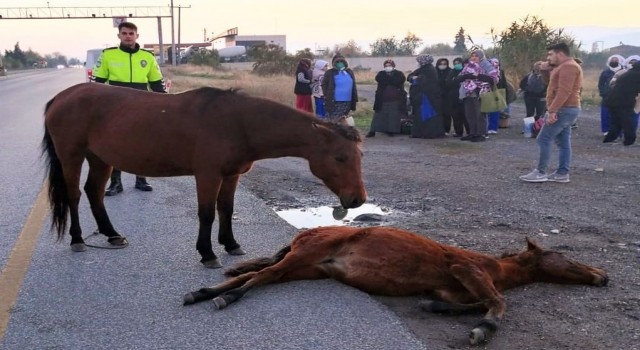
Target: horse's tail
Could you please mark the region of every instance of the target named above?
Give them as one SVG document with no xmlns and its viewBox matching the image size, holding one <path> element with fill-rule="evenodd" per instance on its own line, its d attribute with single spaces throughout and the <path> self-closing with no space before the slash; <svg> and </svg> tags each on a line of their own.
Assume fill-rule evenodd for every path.
<svg viewBox="0 0 640 350">
<path fill-rule="evenodd" d="M 66 184 L 61 163 L 55 150 L 53 142 L 47 127 L 45 126 L 44 135 L 41 146 L 42 148 L 42 157 L 44 157 L 46 165 L 48 169 L 48 194 L 50 206 L 52 213 L 52 223 L 51 227 L 56 229 L 59 240 L 63 238 L 67 225 L 67 217 L 69 209 L 69 201 Z M 45 113 L 49 109 L 54 100 L 52 99 L 46 104 Z"/>
<path fill-rule="evenodd" d="M 259 271 L 270 266 L 274 265 L 282 260 L 291 250 L 291 245 L 288 245 L 278 251 L 274 256 L 270 257 L 257 258 L 240 263 L 225 271 L 224 275 L 228 277 L 234 277 L 249 272 Z"/>
</svg>

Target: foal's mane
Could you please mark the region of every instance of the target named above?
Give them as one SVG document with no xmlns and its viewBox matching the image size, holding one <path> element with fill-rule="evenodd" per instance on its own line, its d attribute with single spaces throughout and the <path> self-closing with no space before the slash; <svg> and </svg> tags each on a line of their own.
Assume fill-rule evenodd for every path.
<svg viewBox="0 0 640 350">
<path fill-rule="evenodd" d="M 231 95 L 243 95 L 238 93 L 241 90 L 237 88 L 222 89 L 213 87 L 202 87 L 188 91 L 188 92 L 203 99 L 205 104 L 210 103 L 216 99 Z M 359 132 L 353 127 L 341 124 L 332 123 L 318 119 L 313 122 L 320 125 L 321 125 L 330 129 L 349 140 L 356 142 L 362 142 Z M 278 103 L 275 100 L 271 102 Z"/>
</svg>

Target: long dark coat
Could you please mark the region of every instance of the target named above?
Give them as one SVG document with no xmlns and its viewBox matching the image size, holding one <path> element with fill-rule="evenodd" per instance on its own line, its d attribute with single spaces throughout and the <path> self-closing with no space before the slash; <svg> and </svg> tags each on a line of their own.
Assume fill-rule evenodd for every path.
<svg viewBox="0 0 640 350">
<path fill-rule="evenodd" d="M 444 136 L 444 130 L 442 117 L 443 111 L 443 101 L 440 89 L 438 77 L 435 67 L 431 64 L 426 64 L 416 70 L 408 75 L 407 80 L 412 84 L 410 88 L 410 99 L 412 107 L 413 124 L 411 136 L 417 138 L 434 138 Z M 421 116 L 422 95 L 427 95 L 432 106 L 436 112 L 436 115 L 424 122 Z M 412 77 L 417 77 L 415 82 Z"/>
</svg>

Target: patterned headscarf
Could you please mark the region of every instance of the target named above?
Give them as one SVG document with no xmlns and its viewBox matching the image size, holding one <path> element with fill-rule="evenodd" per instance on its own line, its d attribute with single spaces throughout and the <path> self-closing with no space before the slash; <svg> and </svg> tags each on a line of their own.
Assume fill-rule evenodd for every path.
<svg viewBox="0 0 640 350">
<path fill-rule="evenodd" d="M 388 59 L 384 61 L 383 66 L 387 66 L 385 65 L 389 64 L 393 67 L 397 67 L 396 66 L 395 62 L 391 59 Z"/>
<path fill-rule="evenodd" d="M 420 66 L 423 66 L 428 64 L 432 64 L 434 60 L 433 56 L 432 56 L 428 54 L 421 54 L 416 57 L 416 59 Z"/>
</svg>

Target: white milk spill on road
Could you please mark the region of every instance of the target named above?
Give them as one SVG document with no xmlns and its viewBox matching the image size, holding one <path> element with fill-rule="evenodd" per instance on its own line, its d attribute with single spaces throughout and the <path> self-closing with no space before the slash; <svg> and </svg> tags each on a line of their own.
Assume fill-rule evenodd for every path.
<svg viewBox="0 0 640 350">
<path fill-rule="evenodd" d="M 314 208 L 291 209 L 276 211 L 279 216 L 298 229 L 305 229 L 326 226 L 338 226 L 349 225 L 357 216 L 364 214 L 387 215 L 391 212 L 387 208 L 383 208 L 372 204 L 364 204 L 356 209 L 344 209 L 339 206 L 334 207 L 330 206 L 325 206 Z M 372 222 L 380 222 L 374 220 Z"/>
</svg>

